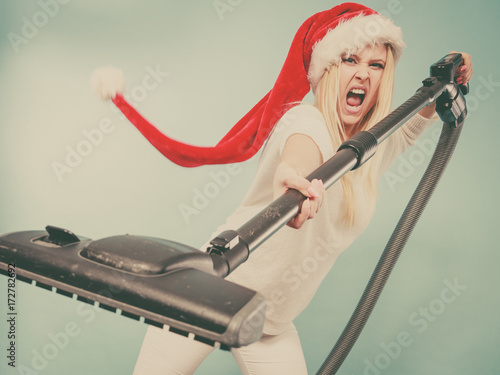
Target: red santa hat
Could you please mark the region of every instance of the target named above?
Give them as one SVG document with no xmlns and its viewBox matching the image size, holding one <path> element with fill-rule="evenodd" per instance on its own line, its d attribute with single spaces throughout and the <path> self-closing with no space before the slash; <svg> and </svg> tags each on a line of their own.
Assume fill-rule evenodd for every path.
<svg viewBox="0 0 500 375">
<path fill-rule="evenodd" d="M 103 100 L 111 99 L 118 108 L 136 127 L 158 151 L 174 163 L 186 167 L 193 167 L 211 164 L 221 164 L 245 161 L 256 154 L 269 135 L 275 124 L 290 107 L 290 103 L 300 102 L 312 87 L 313 93 L 323 75 L 331 66 L 340 62 L 343 56 L 352 54 L 366 46 L 381 45 L 390 45 L 396 62 L 400 58 L 404 44 L 400 28 L 394 25 L 391 20 L 369 8 L 356 3 L 345 3 L 315 14 L 305 21 L 296 33 L 281 71 L 273 87 L 246 115 L 242 117 L 214 147 L 203 147 L 190 145 L 171 138 L 164 134 L 142 116 L 122 95 L 125 85 L 121 71 L 109 67 L 95 71 L 92 78 L 94 88 Z"/>
</svg>

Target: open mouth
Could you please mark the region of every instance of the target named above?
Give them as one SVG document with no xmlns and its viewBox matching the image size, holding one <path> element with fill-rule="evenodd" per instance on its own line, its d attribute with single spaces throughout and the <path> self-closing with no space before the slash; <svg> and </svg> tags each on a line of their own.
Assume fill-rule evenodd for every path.
<svg viewBox="0 0 500 375">
<path fill-rule="evenodd" d="M 364 89 L 353 88 L 348 92 L 346 100 L 348 109 L 352 110 L 356 110 L 360 108 L 364 100 L 366 93 Z"/>
</svg>

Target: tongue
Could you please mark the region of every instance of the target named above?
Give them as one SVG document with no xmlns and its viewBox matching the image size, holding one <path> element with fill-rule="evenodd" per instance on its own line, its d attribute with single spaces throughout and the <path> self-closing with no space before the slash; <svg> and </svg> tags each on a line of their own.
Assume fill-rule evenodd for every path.
<svg viewBox="0 0 500 375">
<path fill-rule="evenodd" d="M 347 103 L 348 105 L 356 107 L 360 105 L 362 101 L 360 96 L 355 94 L 349 93 L 347 96 Z"/>
</svg>

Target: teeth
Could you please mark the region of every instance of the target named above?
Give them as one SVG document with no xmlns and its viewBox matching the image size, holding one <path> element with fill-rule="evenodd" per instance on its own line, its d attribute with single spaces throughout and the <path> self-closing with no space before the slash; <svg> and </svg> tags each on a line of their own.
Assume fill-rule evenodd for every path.
<svg viewBox="0 0 500 375">
<path fill-rule="evenodd" d="M 355 94 L 363 95 L 365 94 L 365 90 L 363 89 L 352 89 L 349 91 Z"/>
</svg>

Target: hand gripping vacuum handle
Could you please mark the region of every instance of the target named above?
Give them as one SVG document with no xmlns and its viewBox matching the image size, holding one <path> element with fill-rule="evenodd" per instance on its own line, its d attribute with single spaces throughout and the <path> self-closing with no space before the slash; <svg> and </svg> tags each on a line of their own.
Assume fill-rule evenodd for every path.
<svg viewBox="0 0 500 375">
<path fill-rule="evenodd" d="M 350 138 L 341 145 L 335 155 L 306 177 L 308 180 L 321 179 L 327 189 L 348 172 L 361 166 L 375 154 L 378 145 L 385 140 L 421 109 L 438 99 L 437 109 L 444 122 L 454 126 L 464 120 L 466 114 L 465 103 L 462 93 L 465 89 L 458 89 L 454 81 L 455 72 L 461 62 L 461 54 L 449 54 L 431 66 L 431 76 L 423 81 L 423 85 L 418 89 L 414 95 L 369 130 L 359 132 Z M 249 258 L 250 253 L 283 226 L 297 214 L 305 197 L 296 190 L 291 189 L 274 201 L 246 223 L 236 230 L 225 231 L 213 239 L 209 251 L 213 260 L 216 273 L 224 277 Z"/>
</svg>

